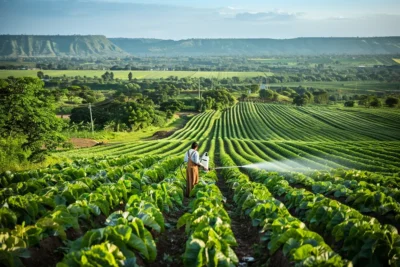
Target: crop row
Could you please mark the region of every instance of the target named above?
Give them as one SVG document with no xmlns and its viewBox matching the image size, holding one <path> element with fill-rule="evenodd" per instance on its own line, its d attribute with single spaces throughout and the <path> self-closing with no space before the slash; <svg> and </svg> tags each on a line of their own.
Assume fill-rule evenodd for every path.
<svg viewBox="0 0 400 267">
<path fill-rule="evenodd" d="M 212 126 L 214 122 L 214 117 L 218 112 L 211 111 L 213 112 L 207 112 L 197 115 L 186 124 L 184 128 L 176 132 L 171 136 L 166 139 L 171 140 L 186 140 L 184 139 L 194 140 L 199 139 L 208 135 L 207 132 Z"/>
<path fill-rule="evenodd" d="M 374 180 L 368 182 L 368 180 L 363 178 L 362 174 L 366 172 L 350 170 L 352 171 L 339 170 L 335 170 L 335 172 L 317 172 L 308 173 L 307 172 L 307 176 L 298 173 L 297 176 L 307 179 L 308 176 L 317 182 L 325 182 L 329 183 L 333 185 L 340 185 L 347 188 L 352 190 L 365 189 L 372 191 L 381 192 L 393 198 L 398 202 L 400 202 L 400 191 L 398 187 L 397 188 L 396 178 L 394 177 L 383 176 L 375 173 L 366 173 L 369 174 L 373 174 Z M 360 175 L 354 178 L 353 174 L 357 174 Z M 340 178 L 341 175 L 348 178 Z"/>
<path fill-rule="evenodd" d="M 189 206 L 191 210 L 182 216 L 178 221 L 177 228 L 185 226 L 185 230 L 189 237 L 186 246 L 185 252 L 183 256 L 183 261 L 185 266 L 236 266 L 238 263 L 238 259 L 231 246 L 237 246 L 235 238 L 230 225 L 231 221 L 228 214 L 224 208 L 224 198 L 220 190 L 215 184 L 217 177 L 215 172 L 209 172 L 206 176 L 202 177 L 198 183 L 191 192 L 191 196 L 194 197 Z"/>
<path fill-rule="evenodd" d="M 55 235 L 65 240 L 67 236 L 65 230 L 69 228 L 79 229 L 79 222 L 84 221 L 88 223 L 92 222 L 92 218 L 101 214 L 109 216 L 106 221 L 107 228 L 90 230 L 82 237 L 75 241 L 68 249 L 69 253 L 64 262 L 70 266 L 76 266 L 95 251 L 99 253 L 105 253 L 107 247 L 111 251 L 117 251 L 115 255 L 119 261 L 122 255 L 126 262 L 134 262 L 136 252 L 140 254 L 144 259 L 150 261 L 155 258 L 155 247 L 153 238 L 144 226 L 159 232 L 165 228 L 161 211 L 166 211 L 175 205 L 182 205 L 184 181 L 175 178 L 163 180 L 183 162 L 181 158 L 167 159 L 151 168 L 139 170 L 129 173 L 116 172 L 112 170 L 105 180 L 104 177 L 96 177 L 75 183 L 83 187 L 91 187 L 92 192 L 72 192 L 67 196 L 50 191 L 55 187 L 50 185 L 48 192 L 39 197 L 47 197 L 51 194 L 56 199 L 65 199 L 67 203 L 58 203 L 54 210 L 48 211 L 43 210 L 42 216 L 36 220 L 34 225 L 26 226 L 24 222 L 16 226 L 17 218 L 11 214 L 18 209 L 12 206 L 12 211 L 2 207 L 2 221 L 1 240 L 4 245 L 1 250 L 1 254 L 5 256 L 9 264 L 13 265 L 19 262 L 19 256 L 23 257 L 27 256 L 28 248 L 37 244 L 44 238 Z M 125 212 L 119 211 L 109 214 L 113 209 L 122 203 L 126 203 Z M 29 215 L 32 209 L 21 205 L 21 210 Z M 75 201 L 67 206 L 68 197 Z M 94 181 L 94 184 L 84 183 L 90 180 Z M 95 252 L 95 256 L 101 256 Z"/>
<path fill-rule="evenodd" d="M 349 141 L 398 140 L 397 132 L 399 129 L 396 123 L 392 119 L 379 121 L 375 119 L 368 120 L 369 118 L 362 112 L 355 114 L 341 110 L 336 110 L 325 108 L 319 108 L 317 112 L 315 109 L 299 108 L 283 105 L 263 104 L 257 103 L 241 103 L 229 109 L 222 114 L 224 128 L 222 133 L 222 137 L 233 138 L 241 138 L 257 140 L 269 139 L 274 141 L 293 140 L 316 142 L 341 141 Z M 384 112 L 380 116 L 386 116 Z"/>
<path fill-rule="evenodd" d="M 253 225 L 261 228 L 262 236 L 262 240 L 268 242 L 268 250 L 271 258 L 276 257 L 278 249 L 284 254 L 288 261 L 300 266 L 343 266 L 347 265 L 347 261 L 343 259 L 328 246 L 320 235 L 310 230 L 298 219 L 290 215 L 290 213 L 280 201 L 276 200 L 264 185 L 250 181 L 248 177 L 240 172 L 236 167 L 231 169 L 224 169 L 222 173 L 224 177 L 231 186 L 234 191 L 234 200 L 242 212 L 251 218 Z M 230 157 L 225 154 L 224 144 L 220 141 L 221 160 L 224 166 L 234 166 L 235 162 Z"/>
<path fill-rule="evenodd" d="M 311 178 L 301 175 L 295 175 L 295 179 L 289 181 L 293 183 L 298 182 L 311 189 L 316 193 L 324 193 L 329 196 L 334 196 L 338 198 L 346 198 L 345 202 L 352 205 L 355 208 L 363 212 L 374 212 L 386 222 L 390 222 L 396 225 L 399 225 L 400 213 L 399 215 L 400 207 L 397 201 L 399 194 L 399 190 L 396 188 L 393 189 L 389 187 L 381 186 L 374 184 L 366 184 L 365 182 L 360 184 L 355 181 L 347 181 L 347 183 L 342 179 L 328 179 L 327 175 L 322 176 L 326 179 L 318 178 L 319 172 L 315 172 L 317 183 Z M 250 142 L 247 143 L 234 140 L 231 142 L 227 140 L 227 144 L 232 143 L 243 158 L 251 162 L 255 162 L 260 161 L 260 158 L 256 156 L 258 152 L 262 154 L 262 151 L 258 151 L 258 148 L 254 146 L 252 147 Z M 282 165 L 282 161 L 271 161 L 267 163 L 268 169 L 278 171 L 292 171 L 296 169 L 290 168 Z M 290 160 L 283 161 L 290 166 Z M 293 175 L 287 175 L 288 179 L 293 177 Z M 390 179 L 390 183 L 394 184 L 394 181 Z"/>
<path fill-rule="evenodd" d="M 399 129 L 397 124 L 392 121 L 385 121 L 384 119 L 380 121 L 374 121 L 361 115 L 364 113 L 358 113 L 342 111 L 338 112 L 339 111 L 330 110 L 322 108 L 300 108 L 301 111 L 320 120 L 334 127 L 341 129 L 346 130 L 347 133 L 354 133 L 378 140 L 399 140 L 399 137 L 397 133 Z"/>
<path fill-rule="evenodd" d="M 398 264 L 398 257 L 400 250 L 400 238 L 395 227 L 388 225 L 381 225 L 376 219 L 363 215 L 357 211 L 335 200 L 330 199 L 320 195 L 316 195 L 304 189 L 299 189 L 291 187 L 284 177 L 280 176 L 275 173 L 269 173 L 265 171 L 254 169 L 246 170 L 253 179 L 266 185 L 269 190 L 278 198 L 285 203 L 289 210 L 307 224 L 309 228 L 318 232 L 331 242 L 329 242 L 341 255 L 350 260 L 357 266 L 373 262 L 380 264 L 395 266 Z M 249 162 L 241 157 L 238 153 L 232 153 L 233 146 L 228 142 L 224 142 L 228 152 L 233 156 L 235 164 L 248 164 Z"/>
<path fill-rule="evenodd" d="M 333 183 L 329 181 L 315 181 L 314 179 L 304 175 L 295 173 L 293 174 L 282 175 L 290 184 L 302 185 L 316 194 L 322 194 L 322 195 L 337 199 L 341 202 L 350 206 L 364 214 L 369 214 L 373 213 L 380 220 L 386 223 L 388 222 L 396 226 L 400 225 L 400 204 L 393 198 L 389 194 L 391 193 L 389 189 L 350 181 L 347 183 L 342 184 L 337 182 Z M 396 190 L 396 195 L 398 196 L 398 190 Z M 390 192 L 384 192 L 385 190 Z"/>
</svg>

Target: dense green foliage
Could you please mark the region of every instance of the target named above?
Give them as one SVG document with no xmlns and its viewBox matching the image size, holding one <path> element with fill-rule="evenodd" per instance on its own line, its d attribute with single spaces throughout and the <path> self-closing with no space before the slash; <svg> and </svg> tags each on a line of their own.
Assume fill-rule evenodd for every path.
<svg viewBox="0 0 400 267">
<path fill-rule="evenodd" d="M 92 115 L 96 126 L 101 129 L 108 127 L 113 126 L 114 131 L 119 131 L 122 124 L 128 131 L 142 129 L 152 124 L 156 119 L 155 107 L 151 100 L 141 98 L 137 99 L 126 100 L 124 96 L 118 96 L 112 101 L 103 103 L 98 106 L 94 106 Z M 87 107 L 80 108 L 74 108 L 71 113 L 70 119 L 71 123 L 91 122 L 90 113 Z"/>
<path fill-rule="evenodd" d="M 60 133 L 63 122 L 55 117 L 53 98 L 49 94 L 43 87 L 43 82 L 37 79 L 31 78 L 12 78 L 4 80 L 0 80 L 0 95 L 1 99 L 0 112 L 0 138 L 8 140 L 20 140 L 18 146 L 25 150 L 30 152 L 29 158 L 38 160 L 42 158 L 44 152 L 55 149 L 64 139 Z M 4 143 L 5 147 L 15 145 L 11 143 Z M 1 151 L 6 151 L 9 149 L 5 149 Z"/>
<path fill-rule="evenodd" d="M 197 107 L 198 111 L 203 111 L 212 109 L 215 110 L 220 110 L 228 108 L 232 106 L 235 102 L 235 100 L 231 93 L 230 93 L 225 89 L 221 88 L 221 89 L 207 91 L 202 94 L 202 100 L 198 102 Z"/>
</svg>

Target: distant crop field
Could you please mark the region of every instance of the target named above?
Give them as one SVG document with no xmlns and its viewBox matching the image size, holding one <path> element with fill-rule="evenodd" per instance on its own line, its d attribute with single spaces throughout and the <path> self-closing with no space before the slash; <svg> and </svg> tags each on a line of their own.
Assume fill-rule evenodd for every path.
<svg viewBox="0 0 400 267">
<path fill-rule="evenodd" d="M 364 81 L 360 82 L 352 81 L 344 81 L 346 82 L 338 81 L 333 82 L 294 82 L 284 83 L 270 84 L 271 87 L 279 87 L 283 86 L 290 87 L 296 87 L 301 86 L 306 87 L 311 87 L 321 89 L 334 89 L 346 91 L 360 91 L 358 90 L 373 92 L 391 90 L 400 90 L 400 83 L 391 83 L 375 81 Z"/>
<path fill-rule="evenodd" d="M 400 57 L 399 59 L 393 58 L 393 62 L 394 61 L 399 64 L 400 64 Z"/>
<path fill-rule="evenodd" d="M 156 79 L 167 78 L 171 76 L 176 76 L 179 78 L 188 78 L 186 77 L 197 78 L 201 77 L 206 78 L 213 78 L 220 79 L 234 77 L 245 78 L 250 77 L 267 76 L 271 76 L 274 74 L 270 72 L 214 72 L 208 71 L 204 72 L 188 71 L 131 71 L 134 79 Z M 90 70 L 43 70 L 44 74 L 53 77 L 63 77 L 61 76 L 73 77 L 77 76 L 96 77 L 100 78 L 106 71 Z M 0 78 L 6 78 L 10 76 L 19 77 L 36 77 L 38 70 L 0 70 Z M 114 78 L 123 79 L 128 79 L 128 75 L 130 71 L 112 71 L 114 74 Z"/>
<path fill-rule="evenodd" d="M 376 56 L 364 56 L 360 55 L 358 56 L 335 56 L 313 57 L 309 58 L 305 57 L 285 57 L 287 58 L 266 57 L 248 58 L 249 61 L 261 62 L 266 64 L 295 66 L 299 65 L 310 64 L 309 66 L 314 66 L 318 64 L 322 64 L 334 66 L 338 68 L 343 67 L 358 67 L 362 66 L 367 67 L 372 67 L 376 65 L 393 65 L 393 60 L 399 63 L 396 59 L 393 59 L 389 56 L 384 55 Z"/>
</svg>

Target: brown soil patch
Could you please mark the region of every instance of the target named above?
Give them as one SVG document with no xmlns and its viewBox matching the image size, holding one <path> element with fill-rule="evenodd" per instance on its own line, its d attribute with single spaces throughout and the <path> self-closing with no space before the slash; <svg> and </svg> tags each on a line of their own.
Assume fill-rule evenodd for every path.
<svg viewBox="0 0 400 267">
<path fill-rule="evenodd" d="M 157 257 L 155 261 L 146 266 L 151 267 L 165 266 L 174 267 L 183 266 L 182 256 L 184 253 L 186 246 L 187 237 L 184 226 L 179 229 L 176 228 L 177 221 L 185 212 L 189 202 L 189 198 L 185 198 L 183 202 L 183 207 L 179 208 L 178 210 L 169 212 L 164 214 L 165 223 L 167 224 L 165 232 L 159 234 L 156 239 L 157 253 Z"/>
<path fill-rule="evenodd" d="M 70 118 L 70 114 L 67 114 L 63 115 L 56 115 L 57 118 L 68 119 Z"/>
<path fill-rule="evenodd" d="M 31 258 L 21 259 L 24 265 L 28 267 L 33 266 L 31 267 L 43 266 L 41 267 L 48 266 L 55 266 L 58 262 L 62 260 L 63 256 L 62 252 L 55 250 L 62 246 L 62 242 L 59 237 L 52 236 L 44 239 L 40 241 L 38 247 L 33 247 L 29 248 Z"/>
<path fill-rule="evenodd" d="M 73 144 L 74 148 L 81 148 L 92 147 L 99 144 L 98 143 L 98 142 L 92 139 L 84 138 L 71 138 L 70 141 Z"/>
<path fill-rule="evenodd" d="M 260 247 L 260 236 L 257 229 L 251 225 L 251 220 L 248 216 L 244 217 L 237 209 L 236 205 L 233 201 L 233 192 L 229 188 L 224 179 L 220 178 L 216 183 L 222 193 L 226 198 L 225 208 L 230 216 L 231 222 L 231 228 L 237 242 L 238 246 L 233 248 L 239 260 L 239 266 L 248 266 L 243 259 L 245 257 L 251 257 L 255 258 L 255 262 L 251 263 L 251 265 L 257 266 L 261 264 L 263 260 L 258 257 L 258 252 L 256 247 Z"/>
<path fill-rule="evenodd" d="M 283 250 L 278 250 L 272 255 L 269 262 L 269 266 L 291 266 L 290 262 L 284 255 L 282 251 Z"/>
<path fill-rule="evenodd" d="M 172 135 L 175 131 L 156 131 L 158 132 L 154 133 L 151 139 L 160 139 L 168 137 Z"/>
</svg>

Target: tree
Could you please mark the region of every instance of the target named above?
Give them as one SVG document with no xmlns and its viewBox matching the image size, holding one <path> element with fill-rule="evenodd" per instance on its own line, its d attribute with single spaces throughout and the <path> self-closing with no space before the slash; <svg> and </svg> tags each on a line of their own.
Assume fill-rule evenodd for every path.
<svg viewBox="0 0 400 267">
<path fill-rule="evenodd" d="M 354 107 L 355 103 L 355 101 L 349 100 L 351 101 L 346 101 L 344 104 L 345 107 Z"/>
<path fill-rule="evenodd" d="M 154 105 L 150 105 L 142 104 L 134 102 L 130 102 L 128 103 L 127 103 L 124 109 L 125 112 L 123 121 L 131 130 L 134 129 L 138 129 L 136 130 L 142 129 L 152 124 L 155 118 L 155 114 Z"/>
<path fill-rule="evenodd" d="M 329 100 L 335 102 L 337 101 L 337 97 L 335 95 L 331 95 L 330 97 L 329 95 Z"/>
<path fill-rule="evenodd" d="M 44 73 L 42 71 L 38 71 L 37 73 L 37 77 L 40 79 L 44 79 Z"/>
<path fill-rule="evenodd" d="M 248 95 L 247 93 L 242 93 L 239 99 L 242 101 L 245 101 L 247 99 Z"/>
<path fill-rule="evenodd" d="M 297 95 L 293 100 L 293 104 L 297 105 L 298 106 L 304 106 L 308 104 L 309 102 L 309 100 L 307 96 L 305 95 Z"/>
<path fill-rule="evenodd" d="M 178 100 L 174 99 L 171 99 L 167 101 L 160 104 L 160 110 L 165 112 L 167 113 L 167 117 L 168 119 L 172 118 L 172 117 L 174 113 L 179 111 L 184 107 L 184 103 Z"/>
<path fill-rule="evenodd" d="M 36 78 L 31 78 L 26 77 L 22 78 L 9 78 L 5 80 L 0 80 L 0 92 L 2 102 L 0 106 L 0 138 L 22 139 L 21 147 L 25 150 L 30 152 L 29 160 L 36 161 L 43 160 L 47 150 L 52 150 L 65 141 L 64 137 L 59 133 L 62 129 L 63 121 L 55 116 L 55 108 L 53 104 L 53 98 L 49 96 L 49 92 L 43 88 L 45 83 Z"/>
<path fill-rule="evenodd" d="M 391 96 L 390 96 L 385 100 L 385 104 L 389 107 L 396 107 L 399 103 L 399 99 Z"/>
<path fill-rule="evenodd" d="M 252 84 L 250 88 L 251 88 L 250 91 L 251 89 L 251 93 L 258 93 L 260 91 L 260 87 L 259 84 Z"/>
<path fill-rule="evenodd" d="M 142 95 L 138 92 L 140 91 L 140 87 L 138 84 L 134 83 L 130 83 L 128 84 L 127 84 L 123 87 L 119 89 L 118 88 L 117 95 L 122 94 L 128 97 L 128 100 L 138 97 L 140 98 Z"/>
<path fill-rule="evenodd" d="M 382 104 L 381 100 L 376 97 L 370 102 L 370 106 L 373 107 L 381 107 L 382 105 Z"/>
<path fill-rule="evenodd" d="M 361 98 L 360 99 L 358 103 L 359 107 L 360 105 L 364 105 L 366 107 L 378 107 L 382 106 L 382 102 L 375 96 L 371 95 L 363 95 L 359 97 Z"/>
<path fill-rule="evenodd" d="M 324 91 L 320 91 L 318 92 L 313 92 L 314 100 L 315 103 L 320 104 L 326 104 L 328 101 L 328 93 Z"/>
<path fill-rule="evenodd" d="M 128 77 L 129 81 L 131 81 L 133 76 L 131 71 L 130 73 L 129 71 Z"/>
<path fill-rule="evenodd" d="M 214 100 L 213 104 L 211 108 L 211 109 L 218 110 L 224 109 L 229 107 L 235 104 L 235 99 L 231 93 L 230 93 L 225 89 L 216 89 L 218 90 L 213 90 L 205 91 L 202 96 L 204 100 L 208 97 Z"/>
<path fill-rule="evenodd" d="M 104 81 L 112 80 L 111 76 L 114 76 L 112 75 L 107 71 L 101 76 Z"/>
<path fill-rule="evenodd" d="M 272 99 L 274 94 L 274 91 L 270 89 L 266 90 L 268 89 L 263 89 L 259 91 L 260 98 L 265 99 Z"/>
</svg>

